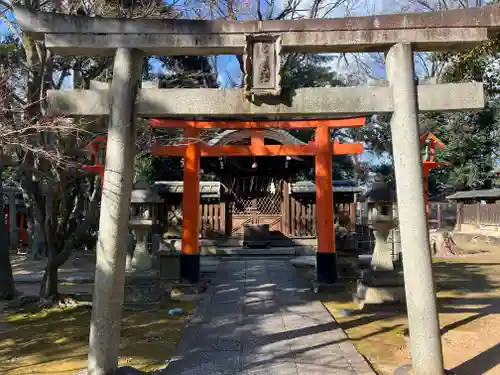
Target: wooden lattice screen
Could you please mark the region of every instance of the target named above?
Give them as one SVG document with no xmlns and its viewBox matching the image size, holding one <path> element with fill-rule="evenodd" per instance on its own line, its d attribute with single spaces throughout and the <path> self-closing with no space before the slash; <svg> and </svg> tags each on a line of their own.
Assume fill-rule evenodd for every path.
<svg viewBox="0 0 500 375">
<path fill-rule="evenodd" d="M 231 203 L 231 213 L 238 215 L 260 214 L 265 215 L 281 215 L 283 197 L 281 192 L 274 192 L 276 193 L 254 197 L 248 197 L 234 196 L 234 197 Z"/>
</svg>

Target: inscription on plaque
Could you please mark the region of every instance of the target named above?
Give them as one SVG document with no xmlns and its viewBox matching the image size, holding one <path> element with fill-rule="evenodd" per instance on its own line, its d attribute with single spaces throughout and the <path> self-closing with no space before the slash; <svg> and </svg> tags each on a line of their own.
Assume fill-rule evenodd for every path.
<svg viewBox="0 0 500 375">
<path fill-rule="evenodd" d="M 245 58 L 245 90 L 248 95 L 280 95 L 281 90 L 279 76 L 280 62 L 279 45 L 280 41 L 279 36 L 269 35 L 252 35 L 247 37 L 247 42 Z"/>
</svg>

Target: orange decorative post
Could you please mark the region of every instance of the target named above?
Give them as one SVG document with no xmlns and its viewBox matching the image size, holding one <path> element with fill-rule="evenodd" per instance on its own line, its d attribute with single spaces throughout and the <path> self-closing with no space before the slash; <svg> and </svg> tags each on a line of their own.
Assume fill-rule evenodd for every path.
<svg viewBox="0 0 500 375">
<path fill-rule="evenodd" d="M 101 135 L 97 136 L 87 145 L 86 150 L 90 155 L 93 164 L 86 164 L 81 167 L 86 171 L 90 173 L 96 173 L 100 175 L 100 182 L 102 186 L 104 180 L 105 160 L 105 155 L 107 136 Z"/>
<path fill-rule="evenodd" d="M 195 283 L 199 282 L 200 268 L 200 252 L 199 243 L 200 221 L 199 213 L 200 191 L 200 148 L 199 133 L 198 129 L 192 128 L 186 128 L 184 132 L 184 142 L 185 146 L 184 161 L 183 207 L 182 205 L 183 216 L 182 239 L 182 252 L 180 260 L 180 272 L 181 278 L 190 282 Z"/>
<path fill-rule="evenodd" d="M 442 150 L 446 145 L 442 142 L 430 132 L 425 132 L 420 138 L 421 145 L 423 148 L 423 154 L 422 161 L 424 184 L 424 195 L 426 206 L 426 210 L 427 218 L 429 218 L 429 193 L 428 180 L 430 172 L 432 169 L 447 165 L 450 163 L 444 162 L 435 162 L 436 150 L 436 145 Z"/>
<path fill-rule="evenodd" d="M 338 275 L 336 262 L 335 243 L 333 195 L 332 178 L 332 145 L 330 139 L 330 129 L 325 126 L 316 127 L 315 138 L 317 152 L 315 159 L 316 189 L 316 204 L 318 243 L 318 247 L 316 255 L 317 259 L 317 281 L 320 283 L 333 283 L 338 280 Z"/>
</svg>

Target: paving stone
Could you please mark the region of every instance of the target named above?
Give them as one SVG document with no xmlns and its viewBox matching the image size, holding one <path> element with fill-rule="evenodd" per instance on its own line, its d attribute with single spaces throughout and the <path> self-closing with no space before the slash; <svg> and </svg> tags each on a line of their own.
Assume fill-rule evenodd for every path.
<svg viewBox="0 0 500 375">
<path fill-rule="evenodd" d="M 253 364 L 249 365 L 248 367 L 244 367 L 241 372 L 242 375 L 298 375 L 297 367 L 293 361 L 289 362 L 283 361 L 270 361 L 265 363 Z"/>
<path fill-rule="evenodd" d="M 225 304 L 217 303 L 213 303 L 213 300 L 210 305 L 205 311 L 206 316 L 210 319 L 217 318 L 225 317 L 229 319 L 242 313 L 242 307 L 238 300 L 233 303 L 223 303 Z"/>
<path fill-rule="evenodd" d="M 258 315 L 275 313 L 279 314 L 281 310 L 281 305 L 277 301 L 273 300 L 256 300 L 258 301 L 249 302 L 245 303 L 243 307 L 245 314 L 254 315 Z"/>
<path fill-rule="evenodd" d="M 293 352 L 291 351 L 290 346 L 287 342 L 275 341 L 270 340 L 266 338 L 252 338 L 254 339 L 246 338 L 242 343 L 242 349 L 243 353 L 272 353 L 277 356 L 285 358 L 289 358 L 292 362 L 294 359 Z"/>
<path fill-rule="evenodd" d="M 245 296 L 244 292 L 237 289 L 233 290 L 220 290 L 216 292 L 212 295 L 213 304 L 215 305 L 231 303 L 234 304 L 238 304 L 239 301 L 240 303 L 241 298 Z"/>
<path fill-rule="evenodd" d="M 338 363 L 333 364 L 328 366 L 309 363 L 306 364 L 302 363 L 298 363 L 296 364 L 299 375 L 358 375 L 356 371 L 349 366 L 350 365 L 343 366 Z"/>
<path fill-rule="evenodd" d="M 288 351 L 283 353 L 277 352 L 245 352 L 245 350 L 242 354 L 242 367 L 245 368 L 273 363 L 281 363 L 286 362 L 295 363 L 295 358 L 294 354 Z"/>
<path fill-rule="evenodd" d="M 187 327 L 177 350 L 181 353 L 186 352 L 221 351 L 238 351 L 242 349 L 241 339 L 236 325 L 230 325 L 223 328 L 217 327 L 213 327 L 208 324 L 200 324 Z"/>
<path fill-rule="evenodd" d="M 302 280 L 298 279 L 293 268 L 287 261 L 249 260 L 245 261 L 224 261 L 220 263 L 216 274 L 196 311 L 196 316 L 186 329 L 178 349 L 179 356 L 173 358 L 166 370 L 166 375 L 268 375 L 333 374 L 340 375 L 361 374 L 373 374 L 366 362 L 349 341 L 332 317 Z"/>
<path fill-rule="evenodd" d="M 290 336 L 289 343 L 292 349 L 298 351 L 318 346 L 326 346 L 339 343 L 346 339 L 346 337 L 342 330 L 334 323 L 325 324 L 324 331 L 322 326 L 311 327 L 299 329 L 290 332 Z"/>
<path fill-rule="evenodd" d="M 287 330 L 293 330 L 301 328 L 314 327 L 320 325 L 332 323 L 333 319 L 328 315 L 321 313 L 309 313 L 305 312 L 301 313 L 294 313 L 288 312 L 286 308 L 283 308 L 283 312 L 282 317 L 283 317 L 283 321 Z"/>
<path fill-rule="evenodd" d="M 259 335 L 279 333 L 285 331 L 285 327 L 283 319 L 281 314 L 258 314 L 254 315 L 248 315 L 244 316 L 243 321 L 243 325 L 249 332 L 253 332 L 255 335 Z"/>
<path fill-rule="evenodd" d="M 243 314 L 237 313 L 235 314 L 225 314 L 218 316 L 207 316 L 201 321 L 204 325 L 209 326 L 213 329 L 227 329 L 227 327 L 239 327 L 243 320 Z"/>
<path fill-rule="evenodd" d="M 274 291 L 270 290 L 251 290 L 253 291 L 248 291 L 245 293 L 245 297 L 261 299 L 262 300 L 266 300 L 275 298 L 275 294 Z"/>
<path fill-rule="evenodd" d="M 230 352 L 208 351 L 206 352 L 202 352 L 188 353 L 187 355 L 174 358 L 170 361 L 165 373 L 165 375 L 238 375 L 241 371 L 241 360 L 239 352 Z"/>
<path fill-rule="evenodd" d="M 278 287 L 275 283 L 268 282 L 270 283 L 257 282 L 254 286 L 246 286 L 245 289 L 245 294 L 247 294 L 256 291 L 263 291 L 272 292 L 274 298 Z"/>
</svg>

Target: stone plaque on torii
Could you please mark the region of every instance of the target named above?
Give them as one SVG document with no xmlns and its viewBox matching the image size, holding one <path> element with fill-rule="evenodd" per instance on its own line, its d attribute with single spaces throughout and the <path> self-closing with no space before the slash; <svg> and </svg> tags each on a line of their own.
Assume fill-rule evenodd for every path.
<svg viewBox="0 0 500 375">
<path fill-rule="evenodd" d="M 482 109 L 485 103 L 483 86 L 479 83 L 416 85 L 414 78 L 413 51 L 455 51 L 476 45 L 496 36 L 500 29 L 500 9 L 498 5 L 438 12 L 315 20 L 277 21 L 225 21 L 92 18 L 34 11 L 13 4 L 18 25 L 26 35 L 43 42 L 54 54 L 85 56 L 114 56 L 114 78 L 110 87 L 79 91 L 47 91 L 48 114 L 52 116 L 109 116 L 107 154 L 114 154 L 106 160 L 101 208 L 93 316 L 90 335 L 89 372 L 102 374 L 112 371 L 117 365 L 120 324 L 108 324 L 119 320 L 122 300 L 119 293 L 123 288 L 122 249 L 126 247 L 130 198 L 133 175 L 133 153 L 129 146 L 135 136 L 134 116 L 149 118 L 234 118 L 261 116 L 283 117 L 298 116 L 356 116 L 390 112 L 401 240 L 413 368 L 413 375 L 441 375 L 444 371 L 426 218 L 418 118 L 418 112 Z M 279 100 L 255 102 L 248 96 L 279 95 L 279 51 L 286 53 L 386 52 L 387 85 L 375 87 L 304 88 L 281 94 Z M 243 89 L 226 90 L 210 89 L 137 89 L 144 54 L 167 56 L 230 54 L 242 55 L 246 52 L 256 60 L 248 61 L 256 73 Z M 196 134 L 200 127 L 214 128 L 213 124 L 184 124 L 187 134 Z M 324 248 L 331 243 L 320 236 L 318 254 L 333 253 L 335 248 Z M 202 148 L 189 144 L 185 153 L 195 157 Z M 199 263 L 199 247 L 194 254 L 184 254 Z M 274 42 L 258 39 L 263 36 L 279 36 Z M 320 138 L 325 142 L 329 138 L 323 134 Z M 188 168 L 197 168 L 192 162 Z"/>
<path fill-rule="evenodd" d="M 246 39 L 245 52 L 243 56 L 244 68 L 244 85 L 245 93 L 248 97 L 252 95 L 259 96 L 279 96 L 281 93 L 281 76 L 280 72 L 281 66 L 281 37 L 277 35 L 262 33 L 264 34 L 247 35 Z"/>
</svg>

